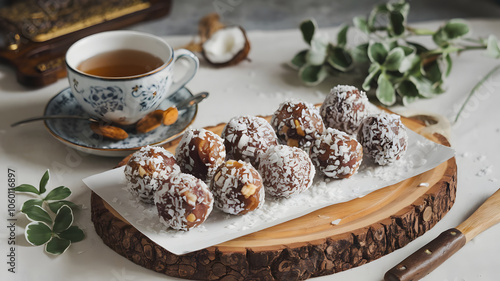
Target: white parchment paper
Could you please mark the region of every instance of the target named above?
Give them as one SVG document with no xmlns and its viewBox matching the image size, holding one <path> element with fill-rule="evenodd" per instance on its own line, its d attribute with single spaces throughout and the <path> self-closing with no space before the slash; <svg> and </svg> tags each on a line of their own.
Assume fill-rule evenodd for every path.
<svg viewBox="0 0 500 281">
<path fill-rule="evenodd" d="M 278 200 L 267 196 L 266 201 L 262 208 L 242 216 L 229 215 L 215 209 L 202 226 L 186 231 L 178 231 L 166 228 L 159 220 L 155 206 L 142 203 L 132 196 L 125 188 L 126 184 L 124 175 L 123 167 L 111 170 L 83 179 L 84 183 L 108 203 L 133 226 L 156 243 L 173 253 L 180 255 L 218 244 L 299 217 L 326 206 L 348 201 L 365 195 L 376 190 L 396 183 L 429 170 L 435 167 L 454 156 L 454 152 L 451 148 L 440 145 L 430 141 L 408 129 L 409 139 L 409 145 L 405 156 L 395 164 L 388 166 L 378 166 L 365 159 L 356 175 L 348 179 L 336 180 L 327 179 L 321 176 L 316 176 L 314 184 L 306 191 L 292 198 Z"/>
</svg>

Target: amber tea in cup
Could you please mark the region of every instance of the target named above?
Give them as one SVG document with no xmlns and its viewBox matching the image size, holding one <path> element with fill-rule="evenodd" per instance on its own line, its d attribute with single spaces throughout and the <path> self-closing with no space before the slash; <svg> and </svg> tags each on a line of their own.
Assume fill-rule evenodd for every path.
<svg viewBox="0 0 500 281">
<path fill-rule="evenodd" d="M 77 69 L 88 74 L 103 77 L 126 77 L 139 75 L 147 73 L 163 65 L 163 60 L 152 54 L 138 50 L 126 49 L 119 50 L 115 50 L 101 53 L 87 59 L 78 65 Z"/>
<path fill-rule="evenodd" d="M 198 58 L 190 51 L 183 49 L 174 50 L 170 45 L 161 38 L 153 35 L 134 31 L 122 30 L 97 33 L 81 39 L 73 44 L 68 50 L 65 57 L 68 81 L 73 95 L 85 112 L 92 117 L 103 121 L 120 125 L 130 125 L 135 123 L 152 111 L 156 110 L 165 99 L 180 89 L 194 77 L 199 65 Z M 174 80 L 174 65 L 178 64 L 181 60 L 188 63 L 188 69 L 181 75 Z"/>
</svg>

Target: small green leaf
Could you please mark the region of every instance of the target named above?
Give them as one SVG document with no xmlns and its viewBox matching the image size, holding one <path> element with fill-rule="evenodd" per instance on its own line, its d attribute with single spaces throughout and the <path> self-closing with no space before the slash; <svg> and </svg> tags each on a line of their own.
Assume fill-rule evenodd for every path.
<svg viewBox="0 0 500 281">
<path fill-rule="evenodd" d="M 28 218 L 33 221 L 39 221 L 44 222 L 48 224 L 52 224 L 52 220 L 49 214 L 41 206 L 37 205 L 33 205 L 22 212 L 25 213 Z"/>
<path fill-rule="evenodd" d="M 49 192 L 45 198 L 45 200 L 61 200 L 66 198 L 71 195 L 71 190 L 67 187 L 63 186 L 59 186 Z"/>
<path fill-rule="evenodd" d="M 404 51 L 401 47 L 397 47 L 389 51 L 389 52 L 385 60 L 384 65 L 387 70 L 398 70 L 402 62 L 405 57 Z"/>
<path fill-rule="evenodd" d="M 77 226 L 71 226 L 66 230 L 58 234 L 59 237 L 65 239 L 66 239 L 74 243 L 81 241 L 85 238 L 85 235 L 83 231 Z"/>
<path fill-rule="evenodd" d="M 72 225 L 74 217 L 71 208 L 66 205 L 63 205 L 57 212 L 55 219 L 54 218 L 53 231 L 55 233 L 59 233 L 67 229 Z"/>
<path fill-rule="evenodd" d="M 469 33 L 469 28 L 467 24 L 462 20 L 457 19 L 453 19 L 449 21 L 448 21 L 443 28 L 446 34 L 449 39 L 456 39 L 462 37 L 467 34 Z"/>
<path fill-rule="evenodd" d="M 416 51 L 417 55 L 418 54 L 424 53 L 429 51 L 430 50 L 426 47 L 420 44 L 415 42 L 407 41 L 407 42 L 409 45 L 414 47 Z"/>
<path fill-rule="evenodd" d="M 49 208 L 53 213 L 57 213 L 58 210 L 64 205 L 70 206 L 69 207 L 74 210 L 77 209 L 78 209 L 78 205 L 70 201 L 64 200 L 60 200 L 62 201 L 57 201 L 49 203 L 48 204 Z"/>
<path fill-rule="evenodd" d="M 25 213 L 25 211 L 32 207 L 36 205 L 37 206 L 41 207 L 43 203 L 43 200 L 41 199 L 31 199 L 26 201 L 25 201 L 21 209 L 21 212 Z"/>
<path fill-rule="evenodd" d="M 318 36 L 316 36 L 311 42 L 311 47 L 306 54 L 306 61 L 308 64 L 315 65 L 322 65 L 325 61 L 327 54 L 327 49 L 328 43 L 322 39 L 325 39 Z"/>
<path fill-rule="evenodd" d="M 315 20 L 311 19 L 313 20 L 309 20 L 303 21 L 300 25 L 300 29 L 302 33 L 304 41 L 310 45 L 316 29 L 316 25 L 317 27 Z"/>
<path fill-rule="evenodd" d="M 446 63 L 446 66 L 445 77 L 448 77 L 451 72 L 452 66 L 452 59 L 449 53 L 445 53 L 447 54 L 443 54 L 445 55 L 443 56 Z"/>
<path fill-rule="evenodd" d="M 392 34 L 396 36 L 400 36 L 401 35 L 405 32 L 405 28 L 404 21 L 405 19 L 403 15 L 398 11 L 391 11 L 389 15 L 390 29 Z"/>
<path fill-rule="evenodd" d="M 58 255 L 62 254 L 68 249 L 71 244 L 71 241 L 64 239 L 56 237 L 53 237 L 46 245 L 45 250 L 46 252 L 51 254 Z"/>
<path fill-rule="evenodd" d="M 298 69 L 302 67 L 302 66 L 306 64 L 306 55 L 308 51 L 307 49 L 305 50 L 303 50 L 296 54 L 292 60 L 291 61 L 292 65 L 294 65 Z"/>
<path fill-rule="evenodd" d="M 392 84 L 385 73 L 382 73 L 379 77 L 377 82 L 378 86 L 376 90 L 376 96 L 381 103 L 388 106 L 393 105 L 396 101 L 396 96 L 394 88 Z"/>
<path fill-rule="evenodd" d="M 330 44 L 328 47 L 328 51 L 327 62 L 334 68 L 340 71 L 345 72 L 352 66 L 353 62 L 353 60 L 350 54 L 344 49 L 340 47 L 334 46 Z"/>
<path fill-rule="evenodd" d="M 426 65 L 424 68 L 425 72 L 425 77 L 429 79 L 433 84 L 442 80 L 442 74 L 438 61 L 435 61 L 431 63 Z"/>
<path fill-rule="evenodd" d="M 372 64 L 370 67 L 370 71 L 368 75 L 365 79 L 362 85 L 362 87 L 365 91 L 369 91 L 371 88 L 372 81 L 381 73 L 380 66 L 379 64 Z"/>
<path fill-rule="evenodd" d="M 388 54 L 388 52 L 385 46 L 381 43 L 371 41 L 368 47 L 368 56 L 371 62 L 376 62 L 382 65 L 384 62 Z"/>
<path fill-rule="evenodd" d="M 434 91 L 432 86 L 432 82 L 431 82 L 427 79 L 425 77 L 417 76 L 410 76 L 409 79 L 416 87 L 417 88 L 420 95 L 426 98 L 430 98 L 434 96 Z"/>
<path fill-rule="evenodd" d="M 349 25 L 343 25 L 340 29 L 339 33 L 337 35 L 337 45 L 340 47 L 344 47 L 347 43 L 347 34 L 349 27 Z"/>
<path fill-rule="evenodd" d="M 328 73 L 325 67 L 320 65 L 319 66 L 313 65 L 305 65 L 305 66 L 301 68 L 299 72 L 299 76 L 304 83 L 309 86 L 314 86 L 320 83 L 327 77 Z"/>
<path fill-rule="evenodd" d="M 368 62 L 369 60 L 368 53 L 367 55 L 369 43 L 364 43 L 354 47 L 351 51 L 351 56 L 352 56 L 354 61 L 359 62 Z"/>
<path fill-rule="evenodd" d="M 369 33 L 370 31 L 367 22 L 366 18 L 359 16 L 353 18 L 353 22 L 354 26 L 360 30 L 365 33 Z"/>
<path fill-rule="evenodd" d="M 407 80 L 400 82 L 396 89 L 397 94 L 403 98 L 403 103 L 408 102 L 412 102 L 419 98 L 419 94 L 418 90 L 416 87 L 411 81 Z"/>
<path fill-rule="evenodd" d="M 499 42 L 495 36 L 494 35 L 490 35 L 488 38 L 487 43 L 487 47 L 486 51 L 487 55 L 488 55 L 494 58 L 500 58 L 500 51 Z"/>
<path fill-rule="evenodd" d="M 32 185 L 26 184 L 22 184 L 14 188 L 14 191 L 19 192 L 26 192 L 30 193 L 39 194 L 41 193 Z"/>
<path fill-rule="evenodd" d="M 40 181 L 39 188 L 39 194 L 41 194 L 45 193 L 46 189 L 46 186 L 49 180 L 49 170 L 47 170 L 42 177 Z"/>
<path fill-rule="evenodd" d="M 32 222 L 30 223 L 26 226 L 25 235 L 27 241 L 32 245 L 37 246 L 42 245 L 46 243 L 50 240 L 52 236 L 52 232 L 49 226 L 42 222 L 36 221 L 37 222 Z"/>
<path fill-rule="evenodd" d="M 377 16 L 381 15 L 379 14 L 384 14 L 388 12 L 389 12 L 388 5 L 389 4 L 382 4 L 375 6 L 372 10 L 368 18 L 368 19 L 367 23 L 369 27 L 374 27 Z"/>
</svg>

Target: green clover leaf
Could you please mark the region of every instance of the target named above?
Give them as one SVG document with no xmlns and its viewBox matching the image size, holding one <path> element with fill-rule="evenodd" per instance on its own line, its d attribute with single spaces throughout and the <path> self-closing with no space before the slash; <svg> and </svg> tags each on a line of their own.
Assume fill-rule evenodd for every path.
<svg viewBox="0 0 500 281">
<path fill-rule="evenodd" d="M 399 69 L 405 57 L 405 53 L 403 49 L 399 47 L 393 48 L 395 49 L 390 50 L 384 62 L 384 67 L 388 70 L 394 71 Z"/>
<path fill-rule="evenodd" d="M 68 206 L 72 209 L 74 210 L 78 209 L 78 205 L 70 201 L 64 200 L 59 200 L 61 201 L 57 201 L 49 203 L 48 204 L 49 208 L 53 213 L 57 213 L 57 212 L 63 205 L 67 205 Z"/>
<path fill-rule="evenodd" d="M 39 195 L 40 193 L 38 189 L 32 185 L 26 184 L 22 184 L 14 188 L 14 191 L 18 192 L 22 192 L 38 194 Z"/>
<path fill-rule="evenodd" d="M 49 170 L 47 170 L 42 177 L 40 181 L 39 188 L 39 194 L 42 194 L 46 192 L 46 186 L 49 180 Z"/>
<path fill-rule="evenodd" d="M 385 73 L 382 73 L 379 77 L 377 81 L 378 86 L 376 90 L 376 95 L 379 101 L 383 104 L 388 106 L 393 105 L 396 101 L 396 96 L 394 88 L 388 77 Z"/>
<path fill-rule="evenodd" d="M 45 200 L 61 200 L 66 198 L 71 195 L 71 190 L 68 188 L 64 186 L 59 186 L 49 192 L 45 198 Z"/>
<path fill-rule="evenodd" d="M 52 229 L 55 233 L 59 233 L 64 231 L 70 227 L 72 225 L 74 217 L 71 208 L 66 205 L 63 205 L 57 212 L 56 216 L 54 220 L 53 229 Z"/>
<path fill-rule="evenodd" d="M 304 65 L 299 71 L 299 75 L 303 82 L 307 85 L 311 86 L 316 85 L 320 83 L 327 77 L 328 73 L 324 65 Z"/>
<path fill-rule="evenodd" d="M 52 232 L 50 228 L 47 224 L 44 223 L 39 221 L 29 223 L 26 227 L 25 232 L 25 236 L 27 240 L 31 245 L 38 246 L 42 245 L 48 242 L 52 237 Z"/>
<path fill-rule="evenodd" d="M 23 205 L 22 204 L 21 212 L 25 213 L 28 209 L 36 205 L 37 206 L 42 207 L 43 201 L 42 199 L 32 199 L 25 201 Z"/>
<path fill-rule="evenodd" d="M 339 33 L 337 35 L 337 45 L 340 47 L 344 47 L 347 43 L 347 34 L 349 27 L 349 25 L 343 25 L 340 29 Z"/>
<path fill-rule="evenodd" d="M 303 38 L 306 43 L 310 45 L 314 35 L 316 28 L 317 24 L 316 24 L 315 20 L 305 20 L 307 21 L 303 21 L 300 25 L 300 29 L 302 33 Z"/>
<path fill-rule="evenodd" d="M 85 238 L 85 235 L 83 231 L 79 227 L 75 226 L 72 226 L 60 233 L 58 233 L 58 236 L 61 238 L 66 239 L 74 243 L 81 241 Z"/>
<path fill-rule="evenodd" d="M 308 51 L 307 49 L 301 51 L 294 56 L 294 58 L 292 58 L 291 63 L 294 66 L 298 69 L 299 69 L 306 64 L 306 56 Z"/>
<path fill-rule="evenodd" d="M 371 62 L 375 62 L 382 65 L 386 59 L 388 52 L 387 48 L 381 43 L 372 41 L 369 45 L 368 48 L 368 56 Z"/>
<path fill-rule="evenodd" d="M 48 253 L 55 255 L 59 255 L 63 253 L 68 249 L 71 244 L 71 241 L 57 237 L 53 237 L 46 245 L 45 250 Z"/>
<path fill-rule="evenodd" d="M 347 71 L 352 65 L 353 61 L 352 57 L 348 51 L 347 51 L 343 48 L 329 44 L 328 47 L 327 63 L 331 65 L 334 68 L 343 72 Z"/>
<path fill-rule="evenodd" d="M 44 222 L 48 224 L 52 224 L 52 219 L 46 210 L 41 207 L 41 206 L 35 204 L 23 210 L 23 211 L 30 220 L 35 221 L 39 221 Z"/>
<path fill-rule="evenodd" d="M 393 11 L 389 13 L 390 31 L 393 35 L 398 36 L 402 35 L 405 31 L 405 18 L 401 12 L 397 11 Z"/>
</svg>

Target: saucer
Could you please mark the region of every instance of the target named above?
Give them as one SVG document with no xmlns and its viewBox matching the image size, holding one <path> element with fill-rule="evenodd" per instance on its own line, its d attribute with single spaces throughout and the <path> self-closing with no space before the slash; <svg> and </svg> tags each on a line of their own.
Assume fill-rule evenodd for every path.
<svg viewBox="0 0 500 281">
<path fill-rule="evenodd" d="M 173 125 L 167 126 L 161 126 L 155 130 L 147 133 L 136 133 L 135 130 L 127 130 L 129 137 L 126 139 L 117 141 L 105 139 L 93 132 L 90 128 L 89 121 L 76 119 L 60 119 L 46 120 L 45 125 L 49 132 L 58 140 L 64 144 L 77 150 L 96 155 L 102 156 L 121 157 L 126 156 L 144 146 L 149 145 L 155 146 L 164 144 L 175 139 L 180 136 L 195 119 L 198 109 L 198 104 L 193 106 L 179 110 L 179 115 L 177 121 Z M 89 116 L 82 108 L 72 94 L 70 88 L 66 88 L 59 93 L 49 101 L 44 111 L 44 115 L 70 115 Z M 186 88 L 182 88 L 170 96 L 161 103 L 158 109 L 166 109 L 179 103 L 193 96 L 191 92 Z"/>
</svg>

